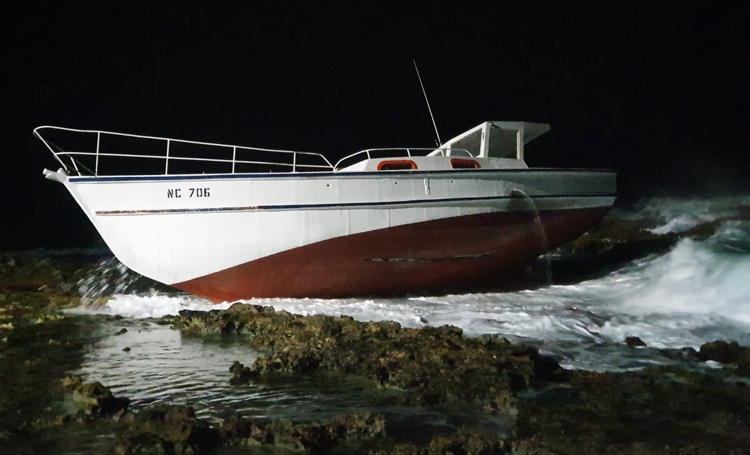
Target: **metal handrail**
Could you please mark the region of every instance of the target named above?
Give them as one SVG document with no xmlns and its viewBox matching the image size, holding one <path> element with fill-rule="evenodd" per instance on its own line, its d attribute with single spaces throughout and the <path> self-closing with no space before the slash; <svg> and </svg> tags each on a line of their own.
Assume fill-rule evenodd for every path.
<svg viewBox="0 0 750 455">
<path fill-rule="evenodd" d="M 474 157 L 467 149 L 448 148 L 444 147 L 437 148 L 429 148 L 412 147 L 408 148 L 374 148 L 362 150 L 347 156 L 339 160 L 335 165 L 335 169 L 341 169 L 341 163 L 364 154 L 364 157 L 357 161 L 358 162 L 367 159 L 372 159 L 371 152 L 394 152 L 399 153 L 383 157 L 384 158 L 404 156 L 404 152 L 406 157 L 418 156 L 437 155 L 446 156 L 446 152 L 448 152 L 452 155 L 457 152 L 469 157 Z M 418 152 L 428 152 L 415 155 L 411 154 L 413 151 Z"/>
<path fill-rule="evenodd" d="M 258 161 L 220 159 L 218 158 L 203 158 L 181 157 L 169 157 L 173 160 L 194 161 L 215 162 L 228 163 L 251 164 L 256 164 L 280 166 L 293 167 L 296 163 L 285 163 Z M 123 157 L 138 158 L 161 159 L 165 159 L 165 156 L 153 155 L 137 155 L 131 154 L 109 153 L 81 152 L 57 152 L 61 155 L 71 156 L 75 155 L 88 156 L 100 156 Z M 296 164 L 297 167 L 331 169 L 329 166 L 319 165 L 314 165 Z"/>
<path fill-rule="evenodd" d="M 72 156 L 95 156 L 94 175 L 99 176 L 99 158 L 103 156 L 134 158 L 159 159 L 165 160 L 165 175 L 169 175 L 169 161 L 196 161 L 226 163 L 232 163 L 231 173 L 235 173 L 235 164 L 254 164 L 287 167 L 291 168 L 291 172 L 295 172 L 299 169 L 317 169 L 334 170 L 333 166 L 326 157 L 318 153 L 254 147 L 186 140 L 153 136 L 131 134 L 97 130 L 87 130 L 67 128 L 46 125 L 37 127 L 33 131 L 34 135 L 42 141 L 60 163 L 66 171 L 70 170 L 60 156 L 67 156 L 70 160 L 74 171 L 81 175 L 81 171 L 77 166 L 85 167 Z M 139 155 L 123 153 L 109 153 L 100 151 L 101 139 L 102 135 L 126 137 L 149 140 L 166 141 L 166 148 L 165 155 Z M 54 130 L 97 135 L 96 148 L 95 152 L 64 151 L 44 138 L 41 133 L 42 130 Z M 170 147 L 173 143 L 225 148 L 232 148 L 232 159 L 206 158 L 198 158 L 170 156 Z M 291 163 L 248 160 L 236 160 L 237 149 L 252 151 L 276 153 L 283 155 L 290 155 Z M 298 155 L 305 155 L 322 159 L 325 165 L 305 164 L 298 164 Z M 60 151 L 55 151 L 56 147 Z"/>
</svg>

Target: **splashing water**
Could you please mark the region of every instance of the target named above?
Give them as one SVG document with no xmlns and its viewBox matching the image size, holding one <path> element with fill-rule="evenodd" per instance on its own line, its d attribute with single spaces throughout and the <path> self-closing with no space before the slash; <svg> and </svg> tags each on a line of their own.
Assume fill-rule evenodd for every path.
<svg viewBox="0 0 750 455">
<path fill-rule="evenodd" d="M 684 232 L 702 223 L 710 222 L 720 218 L 737 216 L 744 213 L 750 206 L 750 195 L 718 198 L 700 199 L 654 198 L 647 201 L 635 212 L 625 212 L 616 209 L 612 211 L 615 216 L 630 219 L 662 219 L 663 223 L 649 230 L 657 234 L 664 234 L 670 232 Z"/>
<path fill-rule="evenodd" d="M 134 286 L 135 282 L 140 279 L 141 276 L 131 271 L 114 257 L 101 260 L 92 273 L 78 282 L 78 289 L 81 296 L 81 303 L 86 306 L 94 305 L 102 299 L 115 294 L 121 294 L 129 292 Z"/>
</svg>

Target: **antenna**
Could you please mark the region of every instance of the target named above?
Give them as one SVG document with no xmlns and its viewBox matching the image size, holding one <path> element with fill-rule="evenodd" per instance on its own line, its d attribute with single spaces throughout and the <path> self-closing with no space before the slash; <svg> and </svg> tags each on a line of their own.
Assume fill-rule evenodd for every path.
<svg viewBox="0 0 750 455">
<path fill-rule="evenodd" d="M 442 142 L 441 142 L 436 124 L 434 118 L 426 93 L 424 86 L 421 79 L 417 65 L 415 60 L 413 60 L 414 65 L 425 99 L 432 121 L 434 128 L 436 133 L 438 146 L 442 146 Z"/>
</svg>

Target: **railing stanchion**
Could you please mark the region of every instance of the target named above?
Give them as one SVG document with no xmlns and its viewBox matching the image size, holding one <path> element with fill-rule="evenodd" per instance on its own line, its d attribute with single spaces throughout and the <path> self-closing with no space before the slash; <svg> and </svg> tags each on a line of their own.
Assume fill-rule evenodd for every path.
<svg viewBox="0 0 750 455">
<path fill-rule="evenodd" d="M 168 138 L 167 143 L 167 145 L 165 163 L 165 175 L 169 174 L 168 173 L 169 156 L 170 150 L 170 142 L 171 142 Z"/>
<path fill-rule="evenodd" d="M 235 172 L 236 153 L 236 151 L 237 147 L 235 145 L 233 148 L 232 167 L 232 174 L 236 173 Z"/>
<path fill-rule="evenodd" d="M 297 156 L 297 152 L 294 152 L 293 157 L 292 171 L 293 173 L 296 172 L 296 166 Z"/>
<path fill-rule="evenodd" d="M 100 142 L 101 132 L 97 130 L 97 143 L 96 148 L 95 167 L 95 171 L 93 175 L 98 176 L 99 155 L 100 146 Z"/>
</svg>

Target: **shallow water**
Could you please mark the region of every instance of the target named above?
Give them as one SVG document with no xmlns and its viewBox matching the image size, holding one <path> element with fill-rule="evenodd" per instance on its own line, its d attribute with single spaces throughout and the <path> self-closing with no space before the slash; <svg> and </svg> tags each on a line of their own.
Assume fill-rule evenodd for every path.
<svg viewBox="0 0 750 455">
<path fill-rule="evenodd" d="M 683 238 L 669 253 L 638 259 L 607 275 L 598 278 L 567 285 L 553 285 L 513 292 L 379 299 L 257 299 L 249 302 L 301 314 L 349 315 L 361 321 L 394 320 L 407 327 L 457 325 L 469 336 L 493 334 L 537 345 L 543 351 L 556 357 L 565 368 L 605 371 L 621 371 L 687 362 L 678 352 L 666 349 L 697 348 L 704 342 L 723 339 L 750 346 L 750 222 L 728 221 L 709 239 L 698 241 Z M 217 305 L 193 296 L 145 292 L 116 294 L 104 307 L 79 309 L 73 311 L 118 314 L 127 319 L 103 327 L 107 334 L 87 356 L 81 372 L 134 399 L 136 406 L 156 401 L 187 403 L 195 406 L 199 415 L 218 419 L 224 411 L 234 410 L 251 417 L 318 418 L 336 410 L 372 409 L 370 404 L 338 395 L 333 386 L 330 390 L 303 383 L 230 387 L 228 369 L 234 359 L 251 365 L 255 354 L 248 349 L 183 338 L 177 332 L 147 320 L 186 309 L 197 310 L 225 309 L 230 303 Z M 734 200 L 698 201 L 653 200 L 637 213 L 613 213 L 623 217 L 662 217 L 665 223 L 656 230 L 682 230 L 686 224 L 702 222 L 735 214 L 738 205 L 748 203 L 749 197 Z M 631 350 L 622 343 L 626 336 L 639 336 L 649 347 Z M 715 363 L 692 365 L 695 368 L 717 368 Z M 129 330 L 124 335 L 113 335 L 122 326 Z"/>
</svg>

